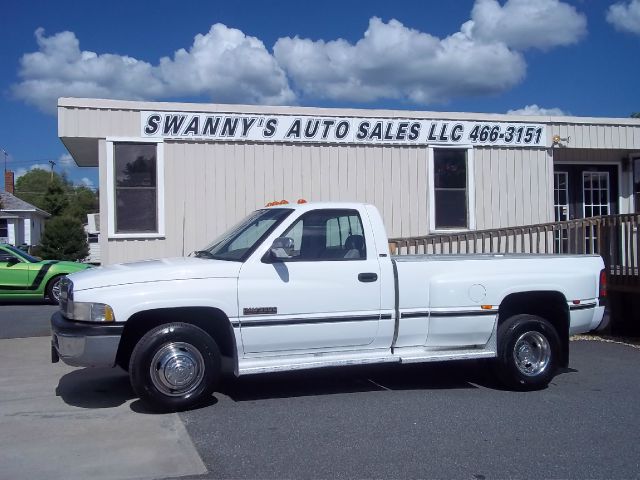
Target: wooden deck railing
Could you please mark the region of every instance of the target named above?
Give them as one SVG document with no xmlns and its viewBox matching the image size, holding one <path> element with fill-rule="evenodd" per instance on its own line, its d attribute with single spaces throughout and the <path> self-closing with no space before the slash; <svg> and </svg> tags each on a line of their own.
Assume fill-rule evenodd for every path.
<svg viewBox="0 0 640 480">
<path fill-rule="evenodd" d="M 622 214 L 567 221 L 532 225 L 426 236 L 389 239 L 392 253 L 397 255 L 418 254 L 468 254 L 485 253 L 490 254 L 511 253 L 534 254 L 598 254 L 603 257 L 609 276 L 610 287 L 622 291 L 640 291 L 639 259 L 640 255 L 640 237 L 637 232 L 640 221 L 640 214 Z"/>
</svg>

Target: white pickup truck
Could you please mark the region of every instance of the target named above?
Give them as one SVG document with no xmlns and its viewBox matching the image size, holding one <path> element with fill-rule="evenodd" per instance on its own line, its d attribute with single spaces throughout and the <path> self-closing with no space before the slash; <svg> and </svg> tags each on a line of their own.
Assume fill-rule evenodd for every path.
<svg viewBox="0 0 640 480">
<path fill-rule="evenodd" d="M 501 381 L 513 389 L 536 389 L 546 386 L 559 366 L 568 366 L 569 335 L 593 330 L 602 321 L 605 280 L 603 260 L 597 256 L 487 255 L 391 256 L 383 222 L 375 206 L 352 203 L 308 203 L 273 207 L 257 210 L 210 245 L 187 258 L 159 259 L 92 269 L 70 275 L 62 284 L 60 310 L 52 318 L 52 360 L 75 366 L 117 366 L 128 370 L 134 391 L 151 406 L 165 410 L 179 410 L 191 407 L 211 395 L 222 373 L 241 375 L 332 366 L 490 358 Z"/>
</svg>

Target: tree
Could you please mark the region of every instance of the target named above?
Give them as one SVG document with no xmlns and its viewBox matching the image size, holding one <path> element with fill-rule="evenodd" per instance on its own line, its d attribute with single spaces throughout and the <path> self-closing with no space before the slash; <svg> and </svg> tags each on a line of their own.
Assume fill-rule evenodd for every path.
<svg viewBox="0 0 640 480">
<path fill-rule="evenodd" d="M 640 112 L 635 112 L 630 115 L 631 118 L 636 118 L 640 119 Z"/>
<path fill-rule="evenodd" d="M 82 223 L 86 223 L 88 213 L 95 213 L 99 209 L 97 193 L 84 186 L 78 186 L 73 189 L 68 197 L 69 201 L 67 207 L 64 211 L 64 215 L 79 219 Z"/>
<path fill-rule="evenodd" d="M 52 218 L 47 222 L 41 240 L 40 256 L 45 259 L 69 260 L 74 261 L 80 260 L 84 258 L 88 255 L 89 251 L 85 233 L 82 225 L 80 221 L 70 217 L 62 216 Z"/>
<path fill-rule="evenodd" d="M 16 181 L 15 195 L 37 207 L 50 213 L 54 216 L 69 216 L 77 219 L 85 224 L 87 213 L 94 213 L 98 211 L 98 194 L 85 186 L 74 186 L 64 174 L 60 175 L 54 172 L 52 177 L 51 172 L 36 168 L 28 172 Z"/>
<path fill-rule="evenodd" d="M 48 212 L 54 217 L 62 215 L 65 209 L 70 205 L 67 197 L 67 193 L 60 180 L 53 178 L 48 185 L 42 200 L 42 209 Z"/>
<path fill-rule="evenodd" d="M 51 181 L 51 173 L 43 169 L 36 168 L 31 170 L 17 179 L 15 189 L 15 195 L 19 198 L 41 209 L 45 210 L 43 201 L 48 186 Z M 54 172 L 54 179 L 57 175 Z"/>
</svg>

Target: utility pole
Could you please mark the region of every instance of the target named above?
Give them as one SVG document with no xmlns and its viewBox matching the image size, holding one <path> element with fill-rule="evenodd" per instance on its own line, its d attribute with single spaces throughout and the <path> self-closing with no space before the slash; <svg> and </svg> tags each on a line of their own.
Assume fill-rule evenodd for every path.
<svg viewBox="0 0 640 480">
<path fill-rule="evenodd" d="M 51 182 L 53 179 L 53 171 L 54 167 L 56 164 L 56 162 L 52 160 L 50 160 L 48 161 L 51 166 Z"/>
<path fill-rule="evenodd" d="M 6 150 L 2 149 L 2 151 L 4 155 L 4 171 L 6 174 L 7 170 L 7 162 L 8 152 L 7 154 Z"/>
</svg>

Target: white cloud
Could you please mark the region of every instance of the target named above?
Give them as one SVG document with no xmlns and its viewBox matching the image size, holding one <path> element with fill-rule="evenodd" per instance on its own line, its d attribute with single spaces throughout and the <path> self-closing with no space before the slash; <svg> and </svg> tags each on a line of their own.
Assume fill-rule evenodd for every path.
<svg viewBox="0 0 640 480">
<path fill-rule="evenodd" d="M 513 115 L 520 115 L 543 116 L 559 116 L 568 115 L 569 113 L 564 111 L 559 108 L 547 108 L 541 107 L 536 104 L 531 104 L 519 109 L 509 110 L 506 114 Z"/>
<path fill-rule="evenodd" d="M 107 53 L 101 54 L 81 50 L 79 41 L 73 32 L 66 31 L 46 37 L 42 28 L 35 31 L 39 51 L 22 55 L 19 68 L 20 83 L 13 85 L 12 90 L 17 97 L 45 111 L 53 113 L 59 96 L 135 99 L 157 99 L 183 95 L 208 95 L 213 101 L 249 103 L 291 103 L 296 99 L 289 87 L 285 74 L 260 40 L 220 24 L 214 24 L 207 34 L 196 36 L 189 50 L 181 49 L 175 52 L 173 58 L 163 57 L 157 66 L 131 57 Z"/>
<path fill-rule="evenodd" d="M 261 40 L 221 24 L 214 24 L 207 33 L 196 35 L 191 46 L 180 49 L 154 63 L 123 55 L 82 51 L 74 32 L 64 31 L 47 37 L 41 28 L 35 32 L 39 50 L 21 56 L 19 72 L 20 82 L 11 87 L 15 96 L 52 114 L 59 96 L 135 99 L 164 99 L 205 96 L 216 102 L 287 104 L 295 103 L 297 98 L 289 82 L 302 97 L 353 102 L 371 102 L 382 99 L 406 101 L 424 105 L 445 102 L 451 98 L 501 93 L 520 83 L 526 75 L 526 63 L 522 51 L 531 48 L 545 49 L 576 43 L 586 34 L 586 17 L 566 2 L 559 0 L 476 0 L 468 21 L 456 32 L 442 38 L 408 27 L 393 19 L 387 22 L 373 16 L 362 38 L 353 43 L 343 39 L 315 40 L 294 36 L 277 39 L 272 55 Z M 640 0 L 632 0 L 629 9 Z"/>
<path fill-rule="evenodd" d="M 76 166 L 76 164 L 72 157 L 69 153 L 64 153 L 59 156 L 57 164 L 58 163 L 63 169 L 72 168 Z"/>
<path fill-rule="evenodd" d="M 407 100 L 422 104 L 446 101 L 454 96 L 498 93 L 517 85 L 525 75 L 526 65 L 522 56 L 501 43 L 477 42 L 461 31 L 443 39 L 406 27 L 395 19 L 386 23 L 373 16 L 363 37 L 354 44 L 342 39 L 327 41 L 285 37 L 278 40 L 274 47 L 274 55 L 304 95 L 341 100 L 367 102 L 382 98 Z"/>
<path fill-rule="evenodd" d="M 89 188 L 94 186 L 94 182 L 90 179 L 88 177 L 84 177 L 80 180 L 79 184 Z"/>
<path fill-rule="evenodd" d="M 229 28 L 222 24 L 214 24 L 206 35 L 197 34 L 189 51 L 182 49 L 176 51 L 172 59 L 165 57 L 160 60 L 159 75 L 168 85 L 172 95 L 208 94 L 214 101 L 227 102 L 282 104 L 294 102 L 295 98 L 288 85 L 286 75 L 259 39 L 244 34 L 240 30 Z"/>
<path fill-rule="evenodd" d="M 471 15 L 471 20 L 463 26 L 463 30 L 468 30 L 471 36 L 477 40 L 503 43 L 513 49 L 520 50 L 531 48 L 536 48 L 544 50 L 559 46 L 573 45 L 587 34 L 587 23 L 586 16 L 578 11 L 572 6 L 559 0 L 507 0 L 503 6 L 496 0 L 476 0 Z"/>
<path fill-rule="evenodd" d="M 640 35 L 640 0 L 632 0 L 628 2 L 619 2 L 611 5 L 607 11 L 606 19 L 611 24 L 619 31 Z"/>
</svg>

